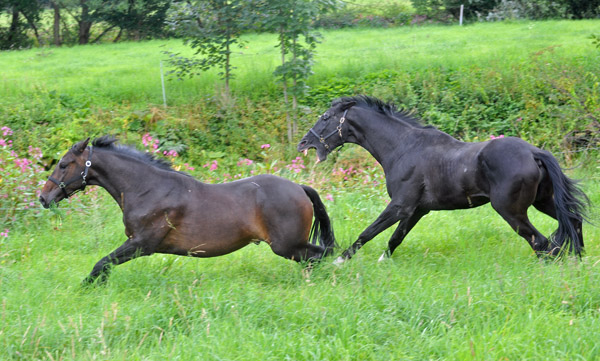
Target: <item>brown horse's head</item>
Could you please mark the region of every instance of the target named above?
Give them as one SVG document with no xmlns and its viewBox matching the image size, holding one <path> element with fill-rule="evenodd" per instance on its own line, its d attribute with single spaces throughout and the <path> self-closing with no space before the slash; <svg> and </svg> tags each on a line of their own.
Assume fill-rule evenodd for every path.
<svg viewBox="0 0 600 361">
<path fill-rule="evenodd" d="M 92 150 L 88 147 L 89 138 L 75 144 L 60 160 L 46 182 L 43 188 L 39 199 L 44 208 L 48 208 L 51 203 L 57 203 L 77 192 L 85 188 L 87 174 L 91 164 L 91 158 Z"/>
</svg>

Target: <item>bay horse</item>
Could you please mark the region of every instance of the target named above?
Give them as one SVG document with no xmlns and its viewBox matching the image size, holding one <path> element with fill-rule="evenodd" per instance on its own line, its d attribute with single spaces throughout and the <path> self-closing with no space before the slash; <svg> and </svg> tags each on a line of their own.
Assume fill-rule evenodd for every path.
<svg viewBox="0 0 600 361">
<path fill-rule="evenodd" d="M 583 250 L 582 222 L 589 200 L 574 180 L 569 179 L 562 171 L 557 161 L 550 152 L 542 150 L 517 137 L 507 137 L 481 142 L 463 142 L 399 110 L 393 105 L 369 96 L 354 96 L 334 100 L 330 108 L 323 113 L 298 144 L 298 151 L 306 153 L 312 148 L 316 148 L 317 162 L 325 160 L 331 151 L 345 143 L 357 144 L 367 150 L 381 165 L 385 174 L 387 191 L 391 201 L 378 218 L 361 233 L 358 238 L 335 262 L 339 263 L 350 258 L 365 244 L 381 232 L 398 222 L 398 226 L 389 240 L 387 249 L 379 260 L 390 256 L 420 219 L 432 210 L 448 210 L 472 208 L 491 202 L 492 206 L 515 231 L 526 240 L 538 256 L 554 256 L 572 253 L 580 257 Z M 528 221 L 527 210 L 531 205 L 548 216 L 558 220 L 558 228 L 548 240 Z"/>
<path fill-rule="evenodd" d="M 116 138 L 106 136 L 95 139 L 88 147 L 89 138 L 77 143 L 63 156 L 46 182 L 41 193 L 40 202 L 46 208 L 67 198 L 89 185 L 102 186 L 122 209 L 127 241 L 96 264 L 83 283 L 93 283 L 99 276 L 104 282 L 112 266 L 124 263 L 137 257 L 160 253 L 199 257 L 212 257 L 231 253 L 251 243 L 267 242 L 275 254 L 299 262 L 318 260 L 331 253 L 335 244 L 333 229 L 324 205 L 315 189 L 272 175 L 260 175 L 223 184 L 207 184 L 198 181 L 191 176 L 173 169 L 169 163 L 133 148 L 116 144 Z"/>
</svg>

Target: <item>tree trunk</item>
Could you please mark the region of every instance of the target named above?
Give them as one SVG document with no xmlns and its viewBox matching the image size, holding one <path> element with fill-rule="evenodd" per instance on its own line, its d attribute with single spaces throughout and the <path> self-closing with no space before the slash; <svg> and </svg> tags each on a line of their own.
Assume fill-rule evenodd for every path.
<svg viewBox="0 0 600 361">
<path fill-rule="evenodd" d="M 12 10 L 12 14 L 11 23 L 8 31 L 7 40 L 8 45 L 11 49 L 15 43 L 16 42 L 18 37 L 19 23 L 19 11 L 18 11 L 15 6 Z"/>
<path fill-rule="evenodd" d="M 78 22 L 79 28 L 79 44 L 81 45 L 89 43 L 90 37 L 90 32 L 92 25 L 91 21 L 89 19 L 89 7 L 86 0 L 80 0 L 81 10 L 81 16 Z"/>
<path fill-rule="evenodd" d="M 288 106 L 289 108 L 289 103 L 287 91 L 287 81 L 284 74 L 282 81 L 283 89 L 284 104 L 286 119 L 287 133 L 288 143 L 292 144 L 292 127 L 290 119 L 289 111 Z M 285 42 L 285 30 L 283 24 L 280 27 L 280 34 L 281 56 L 281 61 L 282 65 L 285 65 L 285 55 L 286 51 Z"/>
<path fill-rule="evenodd" d="M 297 132 L 297 95 L 298 91 L 297 86 L 297 75 L 298 74 L 294 73 L 293 78 L 293 85 L 294 91 L 292 95 L 292 114 L 293 118 L 292 129 L 292 135 L 295 135 Z M 293 60 L 295 63 L 296 57 L 297 59 L 296 48 L 296 38 L 294 38 L 293 41 Z"/>
<path fill-rule="evenodd" d="M 91 43 L 94 44 L 100 41 L 101 38 L 116 26 L 114 25 L 112 25 L 103 30 L 103 32 L 96 37 Z M 117 37 L 118 38 L 115 38 L 113 42 L 117 42 L 120 37 L 121 31 L 120 31 Z"/>
<path fill-rule="evenodd" d="M 52 1 L 51 3 L 54 13 L 53 34 L 53 44 L 56 46 L 61 46 L 62 44 L 60 34 L 60 22 L 61 18 L 60 9 L 59 5 L 57 1 Z"/>
<path fill-rule="evenodd" d="M 230 38 L 228 37 L 226 41 L 227 41 L 226 46 L 226 53 L 225 74 L 225 91 L 228 98 L 230 94 L 229 79 L 230 81 L 230 44 L 229 42 Z"/>
<path fill-rule="evenodd" d="M 39 34 L 37 27 L 33 18 L 28 16 L 26 12 L 21 12 L 21 13 L 26 20 L 29 26 L 33 29 L 35 37 L 38 43 L 38 45 L 43 45 L 42 40 Z"/>
</svg>

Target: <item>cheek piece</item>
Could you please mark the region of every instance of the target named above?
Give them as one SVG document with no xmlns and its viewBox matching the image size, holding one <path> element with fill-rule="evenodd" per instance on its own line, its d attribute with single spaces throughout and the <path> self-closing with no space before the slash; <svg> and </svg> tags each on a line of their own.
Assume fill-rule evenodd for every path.
<svg viewBox="0 0 600 361">
<path fill-rule="evenodd" d="M 330 148 L 329 144 L 327 144 L 326 140 L 337 133 L 339 134 L 340 138 L 342 138 L 342 126 L 344 123 L 346 119 L 346 115 L 348 111 L 348 109 L 346 109 L 343 114 L 339 121 L 339 125 L 337 126 L 335 130 L 324 136 L 321 134 L 317 134 L 312 127 L 309 131 L 319 139 L 320 143 L 322 143 L 326 150 L 329 150 Z"/>
<path fill-rule="evenodd" d="M 89 168 L 92 166 L 91 159 L 93 151 L 93 146 L 88 147 L 89 151 L 88 155 L 88 159 L 85 164 L 85 168 L 84 169 L 79 176 L 76 176 L 67 181 L 62 180 L 58 180 L 50 176 L 48 180 L 56 184 L 62 191 L 65 198 L 68 198 L 76 193 L 85 189 L 86 185 L 86 179 L 88 174 Z M 75 190 L 69 194 L 66 190 L 67 186 L 79 180 L 81 179 L 81 187 Z"/>
</svg>

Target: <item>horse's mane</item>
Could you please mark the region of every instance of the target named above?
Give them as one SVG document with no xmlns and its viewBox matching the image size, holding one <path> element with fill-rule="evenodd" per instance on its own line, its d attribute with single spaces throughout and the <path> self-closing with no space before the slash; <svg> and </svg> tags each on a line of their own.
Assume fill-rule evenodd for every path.
<svg viewBox="0 0 600 361">
<path fill-rule="evenodd" d="M 93 140 L 92 145 L 95 147 L 110 150 L 139 160 L 146 164 L 162 169 L 177 172 L 168 161 L 155 157 L 152 153 L 144 152 L 138 150 L 132 147 L 119 144 L 117 144 L 117 139 L 112 136 L 102 136 Z"/>
<path fill-rule="evenodd" d="M 418 119 L 412 116 L 408 110 L 402 109 L 398 109 L 394 104 L 385 102 L 377 98 L 365 95 L 358 95 L 351 97 L 344 97 L 337 99 L 332 102 L 332 106 L 341 103 L 356 102 L 356 106 L 367 109 L 369 109 L 407 123 L 414 127 L 421 128 L 434 128 L 430 125 L 425 125 Z"/>
</svg>

